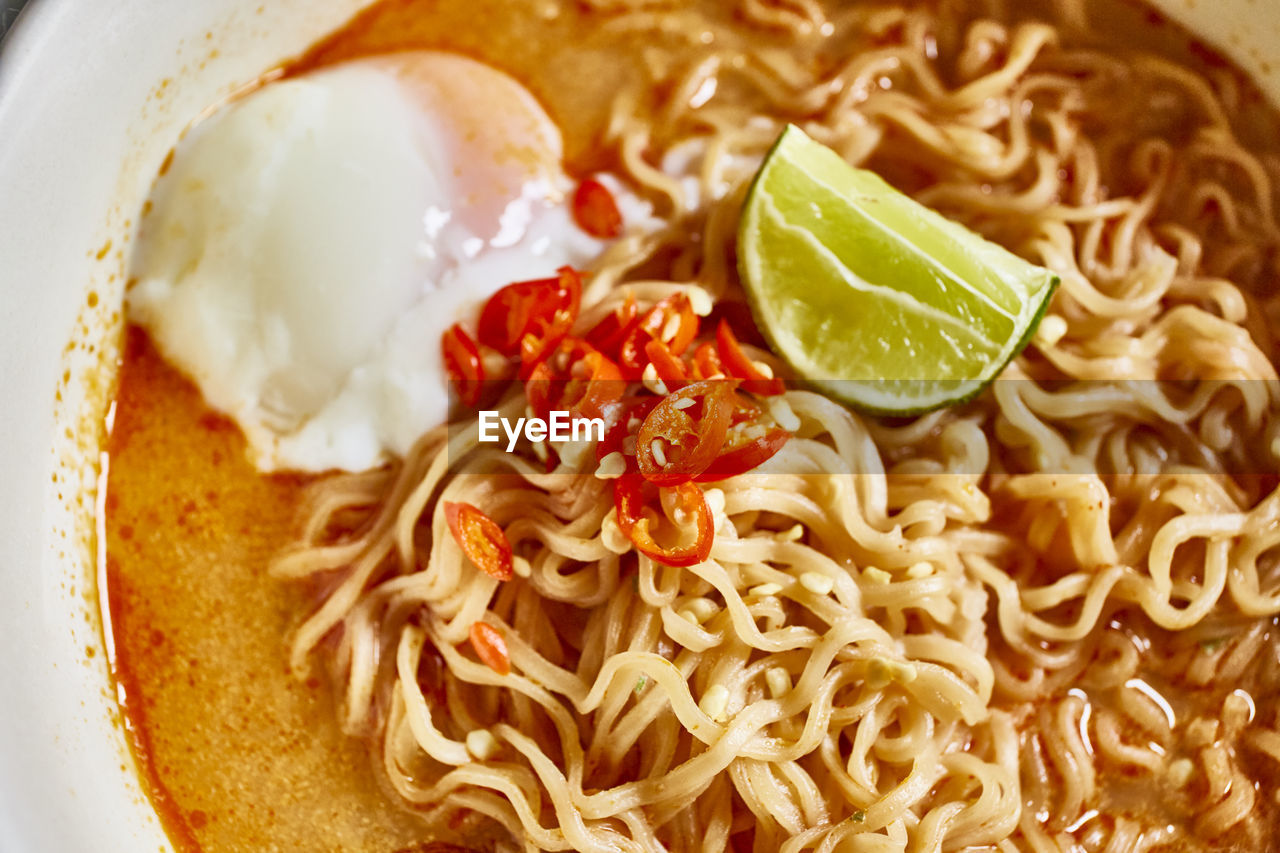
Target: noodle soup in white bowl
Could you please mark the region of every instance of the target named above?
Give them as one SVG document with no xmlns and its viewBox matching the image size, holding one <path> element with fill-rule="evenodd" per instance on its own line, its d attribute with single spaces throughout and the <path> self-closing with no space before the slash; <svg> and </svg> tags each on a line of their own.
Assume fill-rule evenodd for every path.
<svg viewBox="0 0 1280 853">
<path fill-rule="evenodd" d="M 340 739 L 339 712 L 323 679 L 269 702 L 245 699 L 255 723 L 274 718 L 277 728 L 250 742 L 234 732 L 217 738 L 224 706 L 192 707 L 185 718 L 155 685 L 201 678 L 199 662 L 150 675 L 151 682 L 112 681 L 111 624 L 103 625 L 99 581 L 111 572 L 101 548 L 106 424 L 114 424 L 117 364 L 132 342 L 123 340 L 125 282 L 134 269 L 135 236 L 155 179 L 186 128 L 201 114 L 338 29 L 365 4 L 361 0 L 173 3 L 139 0 L 117 6 L 36 0 L 0 53 L 0 282 L 4 444 L 0 448 L 0 572 L 7 592 L 0 604 L 5 642 L 0 661 L 7 697 L 0 704 L 0 848 L 17 851 L 154 849 L 203 843 L 211 850 L 279 844 L 306 837 L 298 824 L 322 826 L 332 845 L 390 850 L 427 837 L 396 803 L 404 791 L 379 787 L 358 739 Z M 1175 1 L 1154 4 L 1230 57 L 1273 97 L 1280 96 L 1280 8 L 1265 0 L 1200 3 Z M 203 802 L 193 778 L 203 773 L 206 791 L 225 792 L 274 772 L 295 797 L 271 802 L 271 808 L 296 814 L 254 818 L 218 834 L 234 818 Z M 278 635 L 279 669 L 286 664 L 292 632 L 310 611 L 280 612 L 294 600 L 265 592 L 257 618 L 264 637 Z M 223 746 L 228 759 L 174 769 L 160 720 L 199 732 L 201 750 Z M 574 100 L 548 97 L 548 90 L 583 76 L 571 68 L 554 68 L 533 88 L 558 123 L 571 122 Z M 191 592 L 161 583 L 120 610 L 136 633 L 148 600 Z M 177 421 L 179 432 L 205 428 L 234 448 L 238 433 L 229 421 L 207 422 L 200 417 Z M 287 738 L 290 731 L 330 757 L 331 783 L 303 783 L 320 758 Z M 277 750 L 295 750 L 292 776 L 254 761 Z M 315 466 L 363 467 L 379 453 L 329 456 Z M 583 169 L 603 169 L 568 132 L 567 154 Z M 491 743 L 468 739 L 460 763 L 488 753 Z M 550 3 L 538 14 L 572 16 L 574 4 Z M 181 636 L 157 624 L 153 641 L 159 648 Z M 192 593 L 191 623 L 211 603 Z M 464 33 L 450 47 L 483 54 Z M 264 589 L 289 586 L 262 573 L 256 579 Z M 135 700 L 128 726 L 116 699 Z M 130 417 L 165 413 L 136 403 Z M 160 698 L 130 695 L 140 682 Z M 690 94 L 705 101 L 716 94 L 713 86 Z M 297 735 L 307 725 L 324 735 Z M 290 489 L 275 479 L 262 488 Z"/>
</svg>

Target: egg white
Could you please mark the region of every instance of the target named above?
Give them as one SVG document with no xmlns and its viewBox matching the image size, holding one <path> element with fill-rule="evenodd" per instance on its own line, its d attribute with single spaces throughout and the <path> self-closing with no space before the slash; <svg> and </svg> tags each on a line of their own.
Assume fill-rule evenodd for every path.
<svg viewBox="0 0 1280 853">
<path fill-rule="evenodd" d="M 471 59 L 424 50 L 358 61 L 268 84 L 198 124 L 179 145 L 168 171 L 157 181 L 133 262 L 129 315 L 147 329 L 164 356 L 194 379 L 209 404 L 233 417 L 247 436 L 253 461 L 260 470 L 363 470 L 407 451 L 423 432 L 446 419 L 449 402 L 439 343 L 441 334 L 458 319 L 474 317 L 484 299 L 510 281 L 548 275 L 563 264 L 586 265 L 602 245 L 574 226 L 566 198 L 571 184 L 562 172 L 560 132 L 531 95 L 510 77 Z"/>
</svg>

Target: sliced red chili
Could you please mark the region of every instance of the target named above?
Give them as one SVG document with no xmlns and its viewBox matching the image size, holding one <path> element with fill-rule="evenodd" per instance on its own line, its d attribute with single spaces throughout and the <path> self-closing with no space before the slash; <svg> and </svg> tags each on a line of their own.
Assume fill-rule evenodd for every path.
<svg viewBox="0 0 1280 853">
<path fill-rule="evenodd" d="M 585 339 L 597 349 L 613 358 L 617 356 L 621 345 L 638 322 L 638 308 L 634 295 L 628 292 L 623 303 L 600 321 L 585 335 Z"/>
<path fill-rule="evenodd" d="M 725 381 L 708 380 L 690 384 L 665 397 L 646 417 L 637 434 L 637 461 L 640 472 L 647 480 L 661 486 L 672 486 L 687 482 L 705 471 L 721 450 L 728 430 L 733 407 L 733 383 Z"/>
<path fill-rule="evenodd" d="M 455 324 L 442 335 L 442 354 L 446 372 L 459 399 L 468 407 L 475 407 L 480 399 L 485 378 L 483 362 L 475 342 L 459 324 Z"/>
<path fill-rule="evenodd" d="M 551 411 L 568 411 L 585 418 L 601 418 L 605 406 L 621 397 L 625 386 L 620 369 L 609 358 L 581 339 L 569 338 L 561 342 L 548 358 L 536 365 L 525 384 L 527 398 L 534 412 L 545 419 Z"/>
<path fill-rule="evenodd" d="M 638 378 L 647 362 L 644 355 L 645 347 L 649 340 L 658 340 L 663 342 L 674 356 L 682 355 L 698 334 L 699 320 L 687 296 L 682 293 L 676 293 L 661 300 L 642 317 L 629 331 L 619 348 L 619 364 L 625 372 L 630 372 L 629 378 Z"/>
<path fill-rule="evenodd" d="M 509 675 L 511 667 L 508 649 L 503 636 L 499 630 L 483 622 L 475 622 L 469 630 L 469 639 L 474 650 L 482 662 L 500 675 Z"/>
<path fill-rule="evenodd" d="M 582 230 L 595 237 L 605 239 L 612 239 L 618 237 L 622 230 L 622 217 L 612 194 L 606 186 L 596 179 L 588 178 L 580 183 L 573 197 L 572 208 L 575 221 Z"/>
<path fill-rule="evenodd" d="M 696 348 L 692 358 L 692 374 L 695 379 L 702 379 L 725 378 L 726 374 L 715 344 L 711 342 L 704 342 Z"/>
<path fill-rule="evenodd" d="M 663 341 L 673 354 L 680 355 L 686 351 L 698 334 L 700 321 L 692 306 L 690 299 L 683 293 L 678 293 L 659 302 L 652 313 L 658 312 L 650 326 L 656 330 L 654 336 Z M 672 319 L 678 317 L 678 322 Z"/>
<path fill-rule="evenodd" d="M 597 443 L 597 461 L 601 460 L 610 453 L 617 451 L 627 457 L 629 469 L 635 470 L 635 455 L 628 456 L 624 452 L 626 437 L 635 434 L 649 413 L 661 402 L 663 397 L 649 396 L 623 398 L 605 407 L 606 430 L 603 440 Z"/>
<path fill-rule="evenodd" d="M 519 355 L 526 374 L 567 336 L 577 318 L 581 299 L 581 278 L 571 267 L 561 267 L 556 277 L 514 283 L 503 288 L 487 301 L 482 311 L 478 328 L 478 341 L 508 356 Z"/>
<path fill-rule="evenodd" d="M 760 395 L 776 395 L 784 392 L 785 386 L 780 378 L 770 377 L 758 368 L 742 349 L 728 322 L 722 318 L 717 329 L 717 350 L 726 374 L 743 381 L 741 386 L 743 390 Z"/>
<path fill-rule="evenodd" d="M 727 435 L 719 454 L 707 469 L 695 479 L 699 482 L 711 482 L 725 479 L 754 469 L 776 454 L 791 436 L 789 432 L 775 426 L 762 425 L 763 409 L 749 397 L 735 392 Z"/>
<path fill-rule="evenodd" d="M 650 363 L 654 366 L 657 377 L 667 385 L 668 390 L 677 390 L 688 378 L 687 370 L 683 362 L 673 354 L 667 346 L 661 341 L 654 339 L 645 344 L 645 353 Z"/>
<path fill-rule="evenodd" d="M 445 502 L 443 507 L 447 523 L 454 538 L 467 558 L 485 573 L 501 581 L 509 580 L 514 576 L 512 548 L 502 528 L 478 508 L 468 503 Z"/>
<path fill-rule="evenodd" d="M 538 318 L 548 319 L 553 315 L 558 303 L 557 290 L 559 282 L 558 278 L 516 282 L 504 287 L 491 296 L 482 309 L 478 326 L 478 337 L 481 342 L 507 356 L 514 356 L 519 353 L 521 340 L 526 332 L 535 324 Z"/>
<path fill-rule="evenodd" d="M 693 535 L 692 541 L 663 547 L 654 537 L 650 520 L 642 514 L 646 504 L 646 481 L 637 474 L 625 474 L 615 481 L 614 492 L 615 507 L 620 529 L 640 552 L 665 565 L 676 567 L 688 567 L 705 561 L 709 556 L 714 538 L 714 520 L 701 489 L 695 484 L 686 482 L 668 491 L 676 500 L 677 525 L 686 540 L 690 531 Z"/>
<path fill-rule="evenodd" d="M 740 424 L 751 422 L 757 422 L 763 415 L 763 408 L 751 398 L 735 392 L 732 399 L 732 407 L 730 421 L 730 428 Z"/>
<path fill-rule="evenodd" d="M 771 428 L 747 426 L 740 426 L 730 430 L 730 438 L 721 452 L 705 471 L 696 478 L 696 482 L 712 482 L 726 479 L 755 469 L 776 454 L 792 436 L 789 432 L 780 428 Z M 734 433 L 740 431 L 742 436 L 734 439 Z M 760 433 L 753 433 L 752 429 L 760 429 Z"/>
</svg>

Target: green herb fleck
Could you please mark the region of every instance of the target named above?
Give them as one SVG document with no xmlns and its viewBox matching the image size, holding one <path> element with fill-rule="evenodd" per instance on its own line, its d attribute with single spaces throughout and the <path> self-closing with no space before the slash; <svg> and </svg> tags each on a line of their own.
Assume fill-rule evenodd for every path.
<svg viewBox="0 0 1280 853">
<path fill-rule="evenodd" d="M 1221 648 L 1226 642 L 1228 638 L 1222 637 L 1209 640 L 1201 641 L 1200 645 L 1203 651 L 1207 654 L 1212 654 Z"/>
<path fill-rule="evenodd" d="M 859 810 L 855 812 L 852 816 L 852 821 L 855 823 L 861 823 L 865 821 L 866 815 L 864 811 Z"/>
<path fill-rule="evenodd" d="M 638 695 L 642 692 L 645 687 L 647 683 L 647 677 L 641 676 L 638 681 L 633 691 Z"/>
</svg>

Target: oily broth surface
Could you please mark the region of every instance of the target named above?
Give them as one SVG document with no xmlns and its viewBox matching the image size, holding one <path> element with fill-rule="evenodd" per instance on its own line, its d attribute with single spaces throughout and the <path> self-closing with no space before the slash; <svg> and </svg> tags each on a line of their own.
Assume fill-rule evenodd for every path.
<svg viewBox="0 0 1280 853">
<path fill-rule="evenodd" d="M 304 479 L 258 476 L 244 458 L 244 441 L 231 423 L 206 409 L 193 385 L 162 361 L 140 331 L 131 330 L 125 350 L 110 457 L 107 515 L 108 590 L 118 666 L 133 741 L 151 793 L 175 842 L 191 849 L 404 849 L 422 840 L 420 827 L 379 789 L 366 745 L 339 732 L 331 692 L 321 677 L 302 684 L 288 674 L 285 663 L 288 632 L 311 604 L 305 590 L 269 578 L 269 559 L 293 541 Z M 296 70 L 372 53 L 413 48 L 457 50 L 511 73 L 537 95 L 564 134 L 569 169 L 582 172 L 611 165 L 599 146 L 610 97 L 643 63 L 671 61 L 683 42 L 677 37 L 636 49 L 636 35 L 608 28 L 609 15 L 588 16 L 577 3 L 547 1 L 515 4 L 501 0 L 390 0 L 377 5 L 305 55 Z M 1143 32 L 1151 45 L 1222 75 L 1219 62 L 1140 8 L 1126 3 L 1094 4 L 1117 33 Z M 1150 792 L 1138 792 L 1118 772 L 1101 806 L 1123 813 L 1151 813 Z M 1175 701 L 1200 704 L 1198 693 L 1160 682 L 1159 687 Z M 1159 813 L 1178 821 L 1187 807 L 1157 794 Z M 1166 638 L 1138 624 L 1124 628 L 1160 645 Z M 1090 689 L 1091 702 L 1106 704 L 1108 695 Z M 1259 127 L 1274 128 L 1271 111 Z M 725 7 L 707 0 L 713 15 Z M 908 185 L 911 176 L 889 175 Z"/>
<path fill-rule="evenodd" d="M 233 424 L 205 408 L 194 386 L 160 358 L 140 330 L 129 331 L 117 400 L 116 423 L 108 448 L 111 460 L 107 504 L 107 579 L 117 666 L 131 737 L 153 798 L 174 841 L 187 849 L 393 849 L 415 839 L 413 822 L 381 796 L 363 745 L 340 734 L 328 691 L 318 678 L 302 684 L 287 673 L 280 640 L 306 599 L 302 590 L 272 581 L 265 573 L 269 558 L 290 540 L 302 479 L 288 476 L 259 477 L 245 458 L 245 441 Z"/>
</svg>

